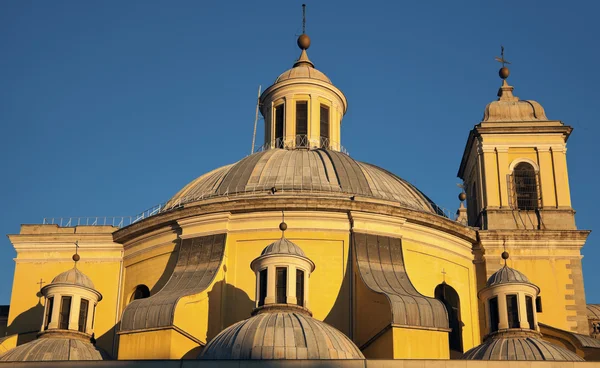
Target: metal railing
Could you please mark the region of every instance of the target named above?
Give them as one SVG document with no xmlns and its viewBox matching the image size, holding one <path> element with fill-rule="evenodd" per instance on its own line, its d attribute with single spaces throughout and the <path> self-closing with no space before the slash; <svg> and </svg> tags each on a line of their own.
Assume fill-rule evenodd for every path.
<svg viewBox="0 0 600 368">
<path fill-rule="evenodd" d="M 276 148 L 285 149 L 322 149 L 339 151 L 345 154 L 350 155 L 348 151 L 338 142 L 332 141 L 326 137 L 322 137 L 309 139 L 307 135 L 302 134 L 291 138 L 280 137 L 270 142 L 267 142 L 257 149 L 256 151 L 263 151 Z"/>
</svg>

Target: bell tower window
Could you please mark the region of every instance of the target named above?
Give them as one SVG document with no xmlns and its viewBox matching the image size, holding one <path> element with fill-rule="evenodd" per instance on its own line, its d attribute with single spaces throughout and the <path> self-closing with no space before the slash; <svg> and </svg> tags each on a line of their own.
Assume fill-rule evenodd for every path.
<svg viewBox="0 0 600 368">
<path fill-rule="evenodd" d="M 296 270 L 296 292 L 297 304 L 300 306 L 304 306 L 304 271 L 300 270 Z"/>
<path fill-rule="evenodd" d="M 516 197 L 516 208 L 522 210 L 534 210 L 539 207 L 538 198 L 537 175 L 532 165 L 525 162 L 521 162 L 514 168 L 513 177 L 514 193 Z"/>
<path fill-rule="evenodd" d="M 61 306 L 59 318 L 59 328 L 62 329 L 68 329 L 69 325 L 69 321 L 71 305 L 71 296 L 63 296 L 61 302 Z"/>
<path fill-rule="evenodd" d="M 508 321 L 509 328 L 519 328 L 520 326 L 519 322 L 518 305 L 517 295 L 507 295 L 506 298 L 507 307 Z"/>
<path fill-rule="evenodd" d="M 281 105 L 276 106 L 274 115 L 275 121 L 275 148 L 283 148 L 284 121 L 284 104 L 279 104 Z"/>
<path fill-rule="evenodd" d="M 535 330 L 534 316 L 533 305 L 533 298 L 530 296 L 526 296 L 526 307 L 527 317 L 530 329 Z"/>
<path fill-rule="evenodd" d="M 264 269 L 260 271 L 259 276 L 259 297 L 258 306 L 263 306 L 265 302 L 265 300 L 267 293 L 267 269 Z"/>
<path fill-rule="evenodd" d="M 78 326 L 78 331 L 81 332 L 85 332 L 86 330 L 87 318 L 89 302 L 85 299 L 81 299 L 79 315 Z"/>
<path fill-rule="evenodd" d="M 307 101 L 297 101 L 296 104 L 296 147 L 309 147 L 307 136 L 308 130 L 308 105 Z"/>
<path fill-rule="evenodd" d="M 329 107 L 325 105 L 321 104 L 320 107 L 320 148 L 328 148 L 330 144 L 329 139 L 330 136 L 329 131 L 330 127 L 329 116 L 330 118 L 329 111 Z"/>
<path fill-rule="evenodd" d="M 53 297 L 49 297 L 47 300 L 46 315 L 46 323 L 44 327 L 47 329 L 49 324 L 50 324 L 52 315 L 53 307 L 53 302 L 54 298 Z"/>
<path fill-rule="evenodd" d="M 498 298 L 496 297 L 492 297 L 494 298 L 489 299 L 489 304 L 490 326 L 490 333 L 494 332 L 498 330 L 499 318 L 498 302 Z"/>
<path fill-rule="evenodd" d="M 285 304 L 287 295 L 287 269 L 283 267 L 276 267 L 276 303 Z"/>
</svg>

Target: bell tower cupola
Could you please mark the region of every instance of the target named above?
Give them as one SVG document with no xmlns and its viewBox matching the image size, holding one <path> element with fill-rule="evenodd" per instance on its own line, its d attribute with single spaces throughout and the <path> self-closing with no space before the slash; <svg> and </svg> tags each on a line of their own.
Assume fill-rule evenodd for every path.
<svg viewBox="0 0 600 368">
<path fill-rule="evenodd" d="M 346 97 L 331 81 L 325 74 L 315 68 L 314 64 L 308 57 L 307 51 L 312 43 L 309 37 L 305 32 L 303 23 L 303 32 L 298 38 L 297 43 L 301 51 L 300 56 L 290 69 L 281 74 L 272 85 L 265 90 L 259 98 L 260 110 L 264 118 L 265 132 L 265 148 L 305 149 L 320 148 L 341 151 L 340 132 L 342 119 L 347 109 Z"/>
</svg>

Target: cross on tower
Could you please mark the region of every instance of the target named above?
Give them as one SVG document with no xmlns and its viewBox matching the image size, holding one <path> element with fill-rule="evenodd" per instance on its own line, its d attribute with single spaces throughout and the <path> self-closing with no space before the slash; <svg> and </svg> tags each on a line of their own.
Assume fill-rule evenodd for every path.
<svg viewBox="0 0 600 368">
<path fill-rule="evenodd" d="M 507 61 L 504 57 L 504 48 L 505 47 L 501 46 L 501 57 L 495 57 L 495 60 L 501 63 L 503 68 L 504 66 L 505 68 L 505 64 L 511 64 L 511 63 Z"/>
<path fill-rule="evenodd" d="M 446 273 L 444 267 L 441 272 L 443 276 L 443 282 L 445 282 L 445 277 Z"/>
<path fill-rule="evenodd" d="M 45 284 L 45 282 L 43 282 L 42 278 L 40 278 L 40 281 L 35 284 L 39 284 L 40 288 L 40 292 L 44 283 Z"/>
</svg>

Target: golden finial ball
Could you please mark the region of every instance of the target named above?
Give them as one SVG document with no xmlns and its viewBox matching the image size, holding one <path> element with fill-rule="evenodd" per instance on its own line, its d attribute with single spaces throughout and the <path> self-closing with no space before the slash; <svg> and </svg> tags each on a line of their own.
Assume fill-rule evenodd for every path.
<svg viewBox="0 0 600 368">
<path fill-rule="evenodd" d="M 279 228 L 282 232 L 283 231 L 287 230 L 287 224 L 285 222 L 281 222 L 279 226 Z"/>
<path fill-rule="evenodd" d="M 74 254 L 72 257 L 73 261 L 78 262 L 80 260 L 80 256 L 78 254 Z"/>
<path fill-rule="evenodd" d="M 503 251 L 501 255 L 502 259 L 507 260 L 509 257 L 509 253 L 505 251 Z"/>
<path fill-rule="evenodd" d="M 303 34 L 298 37 L 297 43 L 300 49 L 305 50 L 309 48 L 311 42 L 309 36 L 305 34 Z"/>
<path fill-rule="evenodd" d="M 465 192 L 461 192 L 458 196 L 458 197 L 460 201 L 465 201 L 467 197 Z"/>
<path fill-rule="evenodd" d="M 500 78 L 505 79 L 507 79 L 510 74 L 510 72 L 508 68 L 507 67 L 503 67 L 499 70 L 499 74 Z"/>
</svg>

